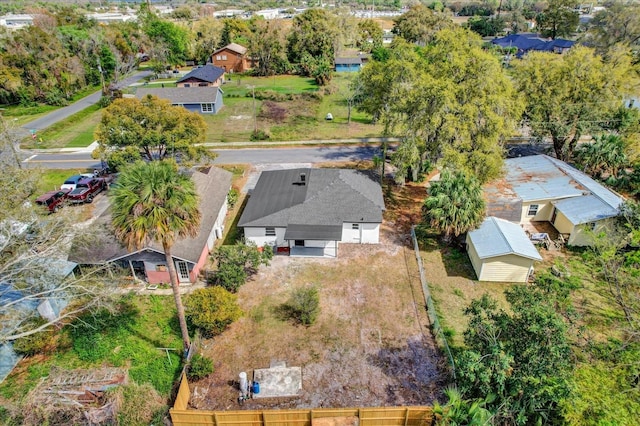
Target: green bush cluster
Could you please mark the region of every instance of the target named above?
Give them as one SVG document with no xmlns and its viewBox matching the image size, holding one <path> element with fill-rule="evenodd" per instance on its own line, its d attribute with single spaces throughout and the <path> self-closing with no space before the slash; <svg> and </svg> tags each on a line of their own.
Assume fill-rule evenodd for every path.
<svg viewBox="0 0 640 426">
<path fill-rule="evenodd" d="M 318 289 L 316 286 L 307 286 L 298 288 L 293 291 L 289 300 L 283 305 L 283 309 L 290 319 L 297 323 L 308 326 L 314 324 L 320 312 L 320 301 Z"/>
<path fill-rule="evenodd" d="M 259 141 L 268 140 L 270 137 L 269 133 L 265 130 L 257 129 L 252 132 L 250 138 L 251 141 Z"/>
<path fill-rule="evenodd" d="M 237 296 L 219 286 L 215 286 L 196 290 L 187 297 L 184 300 L 186 318 L 192 325 L 202 331 L 203 335 L 208 337 L 222 333 L 227 327 L 241 316 L 242 312 L 237 303 Z"/>
<path fill-rule="evenodd" d="M 206 377 L 212 373 L 213 373 L 214 369 L 212 360 L 203 356 L 199 354 L 195 354 L 191 360 L 187 371 L 187 375 L 189 379 L 194 380 L 199 380 Z"/>
</svg>

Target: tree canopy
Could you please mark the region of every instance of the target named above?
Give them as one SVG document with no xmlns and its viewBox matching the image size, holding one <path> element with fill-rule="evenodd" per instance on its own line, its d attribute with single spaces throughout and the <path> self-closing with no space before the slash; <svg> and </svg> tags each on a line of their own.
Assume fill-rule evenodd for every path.
<svg viewBox="0 0 640 426">
<path fill-rule="evenodd" d="M 172 106 L 169 101 L 148 96 L 141 100 L 130 98 L 118 99 L 105 109 L 95 133 L 95 137 L 99 142 L 100 153 L 108 156 L 118 150 L 134 146 L 149 161 L 165 159 L 170 156 L 179 155 L 186 160 L 197 160 L 211 155 L 205 148 L 195 145 L 205 141 L 206 124 L 200 114 L 191 112 L 180 106 Z"/>
<path fill-rule="evenodd" d="M 449 15 L 440 12 L 436 12 L 419 3 L 410 8 L 407 12 L 394 19 L 394 25 L 392 32 L 409 42 L 423 46 L 430 42 L 435 34 L 439 31 L 446 28 L 453 28 L 454 24 Z"/>
<path fill-rule="evenodd" d="M 549 0 L 547 8 L 536 16 L 536 24 L 543 37 L 549 37 L 553 39 L 559 37 L 568 36 L 576 31 L 579 23 L 579 14 L 576 10 L 578 5 L 578 0 Z"/>
<path fill-rule="evenodd" d="M 637 71 L 628 52 L 618 51 L 606 61 L 589 48 L 582 46 L 574 46 L 571 50 L 562 55 L 546 52 L 531 52 L 521 59 L 513 62 L 518 90 L 526 100 L 525 117 L 534 134 L 539 137 L 551 139 L 557 157 L 563 160 L 570 160 L 581 136 L 590 132 L 595 132 L 612 124 L 625 96 L 632 93 L 637 83 Z"/>
<path fill-rule="evenodd" d="M 305 54 L 317 60 L 326 59 L 332 62 L 336 49 L 335 42 L 338 37 L 339 29 L 336 24 L 334 15 L 324 9 L 307 9 L 302 13 L 294 17 L 291 30 L 287 38 L 287 55 L 290 62 L 296 64 L 301 63 Z"/>
<path fill-rule="evenodd" d="M 401 180 L 409 170 L 416 176 L 416 172 L 423 170 L 424 164 L 440 161 L 443 165 L 459 168 L 475 174 L 482 183 L 500 174 L 503 154 L 502 140 L 512 134 L 521 115 L 522 103 L 496 57 L 482 49 L 481 39 L 467 30 L 458 28 L 439 31 L 427 46 L 421 49 L 398 40 L 392 44 L 388 58 L 368 64 L 359 74 L 361 88 L 359 109 L 367 112 L 384 123 L 387 134 L 397 135 L 403 138 L 393 162 L 399 169 Z"/>
</svg>

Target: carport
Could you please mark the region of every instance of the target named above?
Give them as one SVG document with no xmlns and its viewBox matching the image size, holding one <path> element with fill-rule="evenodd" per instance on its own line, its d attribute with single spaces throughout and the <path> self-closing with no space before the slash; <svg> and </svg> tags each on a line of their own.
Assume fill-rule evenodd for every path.
<svg viewBox="0 0 640 426">
<path fill-rule="evenodd" d="M 297 224 L 288 224 L 284 238 L 288 243 L 290 250 L 290 256 L 305 257 L 337 257 L 338 251 L 338 242 L 342 237 L 342 225 L 319 225 Z"/>
</svg>

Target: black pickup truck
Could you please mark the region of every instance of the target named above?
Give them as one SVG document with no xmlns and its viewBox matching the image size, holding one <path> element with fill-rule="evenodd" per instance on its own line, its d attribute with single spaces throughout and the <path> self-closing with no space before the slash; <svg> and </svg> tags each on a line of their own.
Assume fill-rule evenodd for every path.
<svg viewBox="0 0 640 426">
<path fill-rule="evenodd" d="M 98 194 L 107 188 L 107 184 L 105 180 L 100 178 L 90 178 L 79 181 L 76 186 L 77 187 L 68 194 L 68 203 L 91 203 L 97 194 Z"/>
</svg>

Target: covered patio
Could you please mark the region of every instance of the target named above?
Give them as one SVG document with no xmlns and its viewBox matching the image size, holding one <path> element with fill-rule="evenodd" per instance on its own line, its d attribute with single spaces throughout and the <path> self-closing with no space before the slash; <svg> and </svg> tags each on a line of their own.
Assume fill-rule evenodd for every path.
<svg viewBox="0 0 640 426">
<path fill-rule="evenodd" d="M 325 225 L 289 224 L 286 230 L 284 238 L 288 243 L 290 256 L 299 257 L 337 257 L 338 251 L 338 242 L 342 237 L 342 226 Z"/>
</svg>

